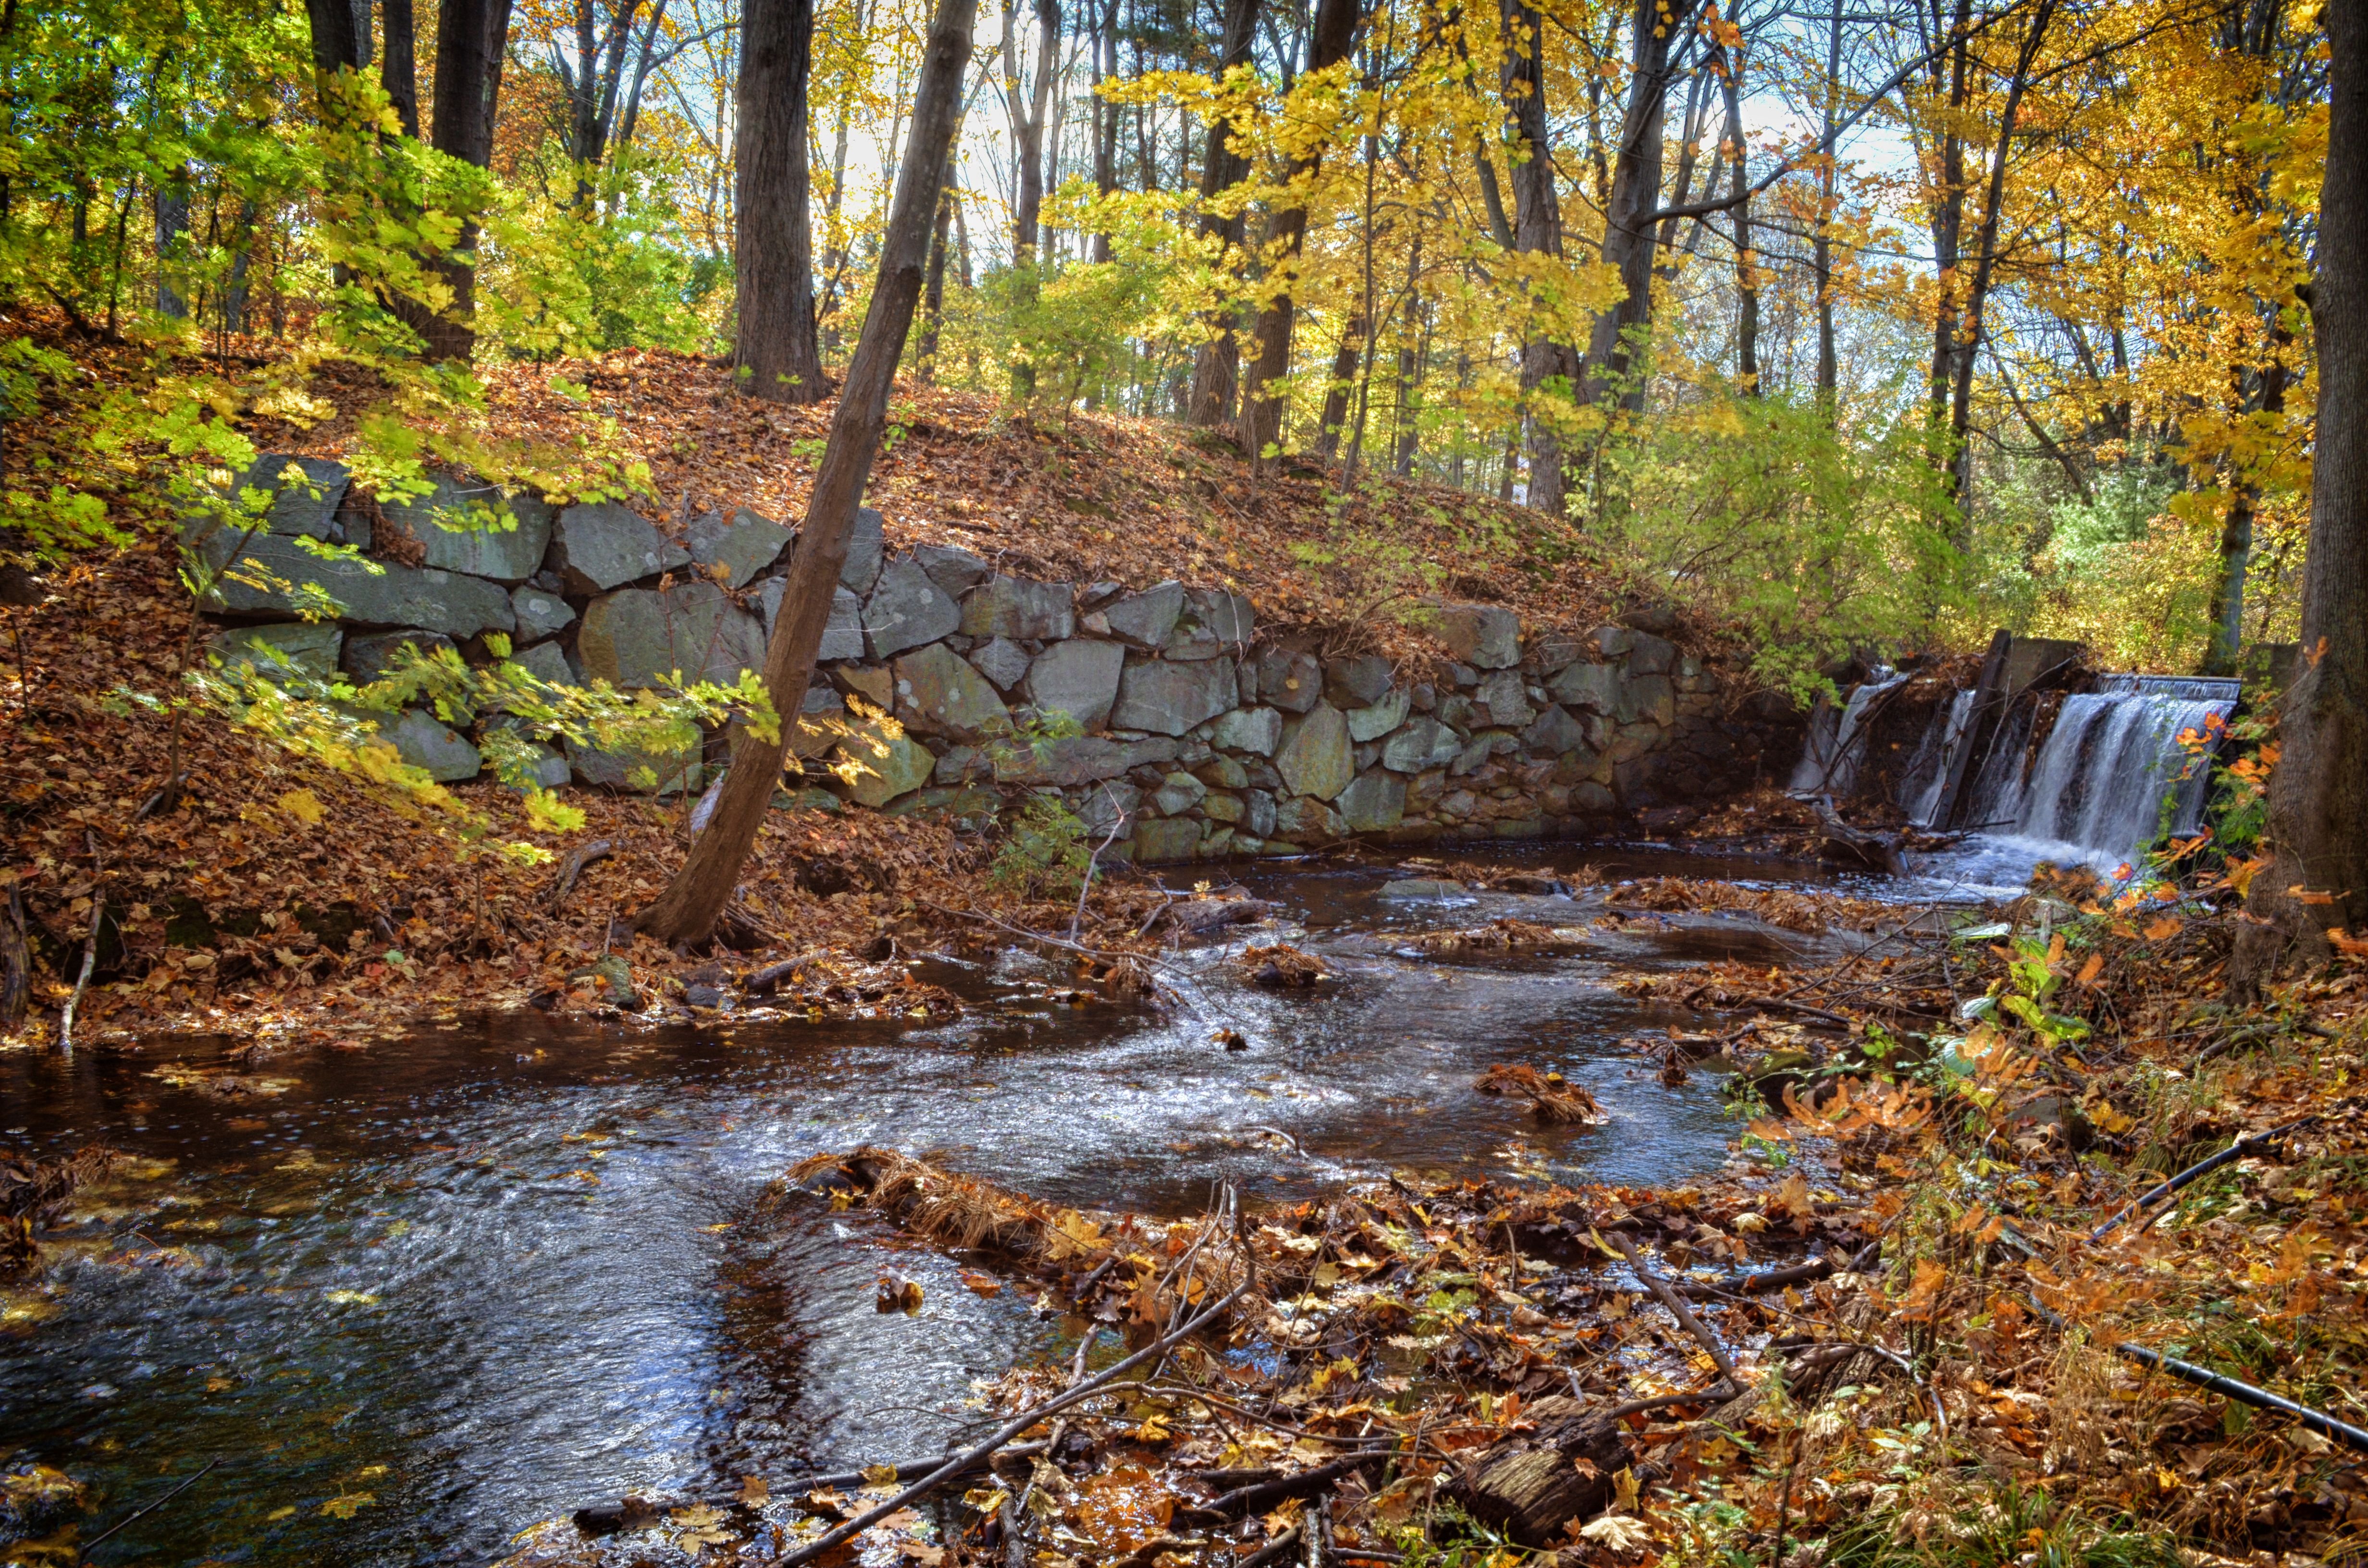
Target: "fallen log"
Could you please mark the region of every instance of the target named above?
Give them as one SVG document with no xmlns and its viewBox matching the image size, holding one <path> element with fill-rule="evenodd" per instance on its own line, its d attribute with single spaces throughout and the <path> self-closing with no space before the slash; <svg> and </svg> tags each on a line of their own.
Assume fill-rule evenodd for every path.
<svg viewBox="0 0 2368 1568">
<path fill-rule="evenodd" d="M 1854 865 L 1900 877 L 1909 873 L 1895 835 L 1856 828 L 1841 820 L 1829 797 L 1819 797 L 1815 809 L 1824 835 L 1819 858 L 1829 861 Z"/>
<path fill-rule="evenodd" d="M 613 846 L 610 840 L 597 839 L 570 851 L 562 860 L 546 894 L 545 903 L 548 912 L 554 915 L 559 913 L 581 874 L 586 867 L 613 854 Z"/>
<path fill-rule="evenodd" d="M 1617 1415 L 1590 1409 L 1584 1401 L 1566 1395 L 1549 1395 L 1524 1405 L 1523 1417 L 1535 1428 L 1492 1445 L 1469 1465 L 1452 1492 L 1477 1520 L 1531 1548 L 1545 1548 L 1570 1520 L 1596 1514 L 1611 1501 L 1614 1477 L 1634 1465 Z"/>
</svg>

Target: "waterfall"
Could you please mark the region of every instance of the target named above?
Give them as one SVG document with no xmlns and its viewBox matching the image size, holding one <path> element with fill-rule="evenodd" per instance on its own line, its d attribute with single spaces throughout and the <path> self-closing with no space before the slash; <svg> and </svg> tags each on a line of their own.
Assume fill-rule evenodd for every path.
<svg viewBox="0 0 2368 1568">
<path fill-rule="evenodd" d="M 1839 800 L 1848 798 L 1855 788 L 1857 773 L 1864 756 L 1866 738 L 1861 728 L 1869 706 L 1875 699 L 1903 683 L 1908 677 L 1878 668 L 1875 679 L 1858 685 L 1837 717 L 1830 704 L 1822 705 L 1813 722 L 1800 759 L 1788 782 L 1789 793 L 1806 796 L 1829 795 Z"/>
<path fill-rule="evenodd" d="M 2209 768 L 2180 742 L 2181 733 L 2214 734 L 2235 706 L 2237 683 L 2157 677 L 2108 676 L 2097 692 L 2067 698 L 2034 766 L 2023 798 L 2016 834 L 2022 838 L 2075 846 L 2090 864 L 2105 869 L 2133 860 L 2162 825 L 2180 836 L 2197 832 L 2209 791 Z"/>
<path fill-rule="evenodd" d="M 1930 828 L 1961 747 L 1964 744 L 1978 693 L 1959 689 L 1947 704 L 1936 709 L 1916 753 L 1901 778 L 1899 802 L 1911 822 Z"/>
</svg>

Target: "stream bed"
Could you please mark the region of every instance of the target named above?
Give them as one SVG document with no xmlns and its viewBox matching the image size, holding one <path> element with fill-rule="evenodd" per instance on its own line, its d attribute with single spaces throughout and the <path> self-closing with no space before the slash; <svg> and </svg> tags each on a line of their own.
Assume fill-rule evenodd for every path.
<svg viewBox="0 0 2368 1568">
<path fill-rule="evenodd" d="M 1668 1087 L 1621 1038 L 1687 1019 L 1609 990 L 1608 974 L 1735 956 L 1778 965 L 1839 952 L 1836 943 L 1716 916 L 1645 917 L 1565 958 L 1456 961 L 1416 957 L 1406 936 L 1508 915 L 1568 926 L 1594 912 L 1560 896 L 1393 897 L 1386 868 L 1246 869 L 1246 885 L 1285 908 L 1282 921 L 1174 956 L 1186 1005 L 1169 1013 L 1056 1005 L 1065 971 L 1018 951 L 982 968 L 925 957 L 916 970 L 973 1009 L 950 1026 L 757 1020 L 654 1031 L 558 1024 L 538 1014 L 448 1017 L 361 1050 L 298 1049 L 262 1060 L 230 1096 L 187 1074 L 237 1042 L 168 1039 L 138 1050 L 0 1056 L 0 1153 L 58 1153 L 97 1141 L 134 1156 L 127 1174 L 86 1193 L 76 1235 L 50 1253 L 56 1298 L 0 1297 L 0 1465 L 40 1460 L 92 1487 L 85 1539 L 214 1462 L 196 1486 L 96 1548 L 92 1562 L 484 1563 L 526 1525 L 626 1491 L 696 1491 L 927 1454 L 953 1430 L 973 1383 L 1054 1344 L 1060 1327 L 1025 1298 L 855 1213 L 802 1196 L 767 1205 L 768 1188 L 800 1157 L 871 1142 L 939 1154 L 964 1171 L 1069 1205 L 1192 1213 L 1222 1177 L 1269 1201 L 1406 1168 L 1653 1184 L 1715 1169 L 1733 1129 L 1710 1074 Z M 1832 881 L 1814 865 L 1563 846 L 1495 857 L 1531 869 L 1717 877 L 1804 888 Z M 1611 1119 L 1600 1129 L 1542 1126 L 1471 1083 L 1498 1061 L 1561 1072 L 1596 1095 Z M 1323 957 L 1338 980 L 1315 993 L 1263 993 L 1224 967 L 1227 951 L 1281 938 Z M 876 1312 L 875 1284 L 890 1271 L 923 1285 L 917 1313 Z M 1224 1028 L 1248 1039 L 1239 1052 L 1212 1040 Z"/>
</svg>

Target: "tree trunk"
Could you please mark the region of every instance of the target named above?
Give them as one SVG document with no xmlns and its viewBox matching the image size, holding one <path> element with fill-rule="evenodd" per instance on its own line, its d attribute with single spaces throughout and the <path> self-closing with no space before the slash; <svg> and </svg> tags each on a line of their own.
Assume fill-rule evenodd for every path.
<svg viewBox="0 0 2368 1568">
<path fill-rule="evenodd" d="M 1987 182 L 1982 220 L 1976 233 L 1975 268 L 1966 293 L 1962 324 L 1958 329 L 1951 398 L 1950 446 L 1952 468 L 1947 490 L 1958 506 L 1961 550 L 1970 543 L 1970 496 L 1972 472 L 1971 416 L 1974 372 L 1984 330 L 1983 317 L 1997 260 L 2006 174 L 2021 107 L 2031 74 L 2051 20 L 2055 0 L 2039 0 L 2007 88 Z"/>
<path fill-rule="evenodd" d="M 1280 241 L 1275 267 L 1285 280 L 1274 301 L 1259 314 L 1254 335 L 1255 352 L 1242 392 L 1243 443 L 1258 473 L 1269 472 L 1280 461 L 1286 403 L 1282 395 L 1267 392 L 1289 375 L 1295 306 L 1292 295 L 1308 217 L 1304 205 L 1293 204 L 1280 210 L 1274 217 L 1275 238 Z M 1314 20 L 1308 68 L 1311 74 L 1347 61 L 1354 51 L 1361 0 L 1318 0 Z M 1320 153 L 1295 161 L 1292 181 L 1313 178 L 1320 165 Z"/>
<path fill-rule="evenodd" d="M 1562 256 L 1562 228 L 1544 97 L 1542 17 L 1524 0 L 1504 0 L 1502 13 L 1505 40 L 1504 96 L 1522 156 L 1512 171 L 1515 248 L 1521 253 Z M 1555 516 L 1565 508 L 1563 448 L 1553 404 L 1567 405 L 1577 361 L 1572 347 L 1548 338 L 1542 328 L 1531 327 L 1522 346 L 1520 385 L 1527 423 L 1531 467 L 1527 501 L 1531 507 Z"/>
<path fill-rule="evenodd" d="M 1745 131 L 1740 110 L 1742 58 L 1739 50 L 1726 51 L 1724 88 L 1727 136 L 1733 146 L 1732 192 L 1733 196 L 1737 298 L 1737 380 L 1748 396 L 1756 398 L 1763 394 L 1758 350 L 1759 322 L 1759 274 L 1750 217 Z"/>
<path fill-rule="evenodd" d="M 177 171 L 165 176 L 154 194 L 154 221 L 156 269 L 156 308 L 161 315 L 175 319 L 187 319 L 189 305 L 182 291 L 181 266 L 188 223 L 188 199 L 185 172 Z"/>
<path fill-rule="evenodd" d="M 2209 641 L 2200 674 L 2232 677 L 2238 673 L 2247 589 L 2260 490 L 2251 473 L 2238 472 L 2219 543 L 2220 565 L 2211 603 Z M 2271 332 L 2271 358 L 2260 375 L 2260 412 L 2274 420 L 2283 415 L 2288 371 L 2280 355 L 2292 340 L 2282 322 L 2273 324 Z"/>
<path fill-rule="evenodd" d="M 808 94 L 814 20 L 813 0 L 746 0 L 737 96 L 740 131 L 734 198 L 736 300 L 734 365 L 744 393 L 761 400 L 797 405 L 820 401 L 828 392 L 821 362 L 813 286 L 808 164 Z"/>
<path fill-rule="evenodd" d="M 1320 460 L 1327 466 L 1338 457 L 1341 435 L 1348 418 L 1349 399 L 1367 327 L 1365 313 L 1361 308 L 1344 323 L 1326 391 L 1319 423 L 1317 451 Z"/>
<path fill-rule="evenodd" d="M 2292 944 L 2310 959 L 2324 954 L 2329 926 L 2360 934 L 2368 924 L 2368 7 L 2338 4 L 2323 14 L 2329 42 L 2329 118 L 2311 300 L 2318 376 L 2310 530 L 2304 567 L 2300 657 L 2279 706 L 2281 757 L 2271 777 L 2269 804 L 2273 864 L 2254 881 L 2248 906 L 2270 925 L 2241 926 L 2230 978 L 2240 994 L 2256 987 Z"/>
<path fill-rule="evenodd" d="M 511 0 L 442 0 L 439 9 L 430 140 L 437 150 L 482 168 L 490 162 L 503 62 L 507 47 Z M 430 359 L 466 361 L 473 353 L 473 261 L 457 258 L 438 264 L 453 290 L 453 305 L 427 324 L 427 348 Z M 474 224 L 464 226 L 457 250 L 472 257 L 477 237 Z"/>
<path fill-rule="evenodd" d="M 1196 351 L 1187 413 L 1190 424 L 1212 427 L 1230 419 L 1235 406 L 1239 358 L 1231 310 L 1215 312 L 1207 324 L 1210 335 Z M 1225 256 L 1240 247 L 1245 229 L 1243 214 L 1221 215 L 1209 210 L 1215 197 L 1247 176 L 1250 162 L 1235 149 L 1229 123 L 1221 116 L 1209 125 L 1200 188 L 1201 210 L 1197 230 L 1203 242 L 1212 242 L 1222 268 Z M 1249 62 L 1260 0 L 1226 0 L 1219 75 Z"/>
<path fill-rule="evenodd" d="M 1933 335 L 1933 351 L 1927 394 L 1930 424 L 1944 488 L 1954 482 L 1953 454 L 1946 450 L 1943 441 L 1954 359 L 1959 345 L 1957 290 L 1965 198 L 1964 142 L 1961 129 L 1967 109 L 1972 0 L 1956 0 L 1953 18 L 1943 21 L 1943 0 L 1930 0 L 1936 33 L 1945 26 L 1948 41 L 1929 68 L 1934 97 L 1942 97 L 1947 109 L 1937 149 L 1941 185 L 1930 214 L 1935 272 L 1939 284 Z M 1962 520 L 1952 530 L 1952 542 L 1963 546 Z M 1927 40 L 1939 49 L 1940 39 Z"/>
<path fill-rule="evenodd" d="M 1013 269 L 1016 302 L 1023 311 L 1032 306 L 1038 297 L 1044 142 L 1058 44 L 1060 16 L 1058 0 L 1033 0 L 1039 35 L 1030 89 L 1023 101 L 1020 92 L 1015 0 L 1006 0 L 1002 50 L 1005 62 L 1005 91 L 1014 141 Z M 1011 360 L 1010 392 L 1017 401 L 1031 400 L 1036 386 L 1035 367 L 1024 355 L 1015 354 Z"/>
<path fill-rule="evenodd" d="M 381 62 L 381 83 L 396 112 L 404 136 L 416 139 L 419 132 L 419 112 L 416 57 L 416 28 L 412 0 L 381 0 L 381 21 L 383 37 Z"/>
<path fill-rule="evenodd" d="M 1841 0 L 1834 0 L 1829 18 L 1826 71 L 1823 84 L 1821 155 L 1818 170 L 1819 202 L 1812 254 L 1813 279 L 1815 284 L 1817 337 L 1816 399 L 1829 427 L 1837 422 L 1839 369 L 1834 302 L 1831 228 L 1837 203 L 1837 162 L 1834 147 L 1839 100 L 1842 17 Z"/>
<path fill-rule="evenodd" d="M 1690 26 L 1692 0 L 1679 0 L 1671 11 L 1663 11 L 1664 0 L 1638 0 L 1632 24 L 1632 76 L 1621 137 L 1613 163 L 1600 262 L 1617 269 L 1624 290 L 1619 304 L 1594 321 L 1581 396 L 1590 405 L 1612 401 L 1631 411 L 1642 408 L 1645 392 L 1641 369 L 1634 363 L 1635 338 L 1650 324 L 1656 232 L 1644 218 L 1659 204 L 1665 144 L 1664 124 L 1672 44 Z"/>
<path fill-rule="evenodd" d="M 731 894 L 780 781 L 791 731 L 811 677 L 854 521 L 879 445 L 896 369 L 923 285 L 928 246 L 947 171 L 970 53 L 975 0 L 940 0 L 930 28 L 916 97 L 911 146 L 899 171 L 871 304 L 834 415 L 827 446 L 815 475 L 779 617 L 766 653 L 765 683 L 781 726 L 770 741 L 742 731 L 734 739 L 731 765 L 707 826 L 693 841 L 684 864 L 664 895 L 637 917 L 638 927 L 669 944 L 706 941 Z"/>
<path fill-rule="evenodd" d="M 1098 89 L 1117 74 L 1118 0 L 1110 0 L 1093 40 L 1095 54 L 1092 80 L 1095 90 L 1090 100 L 1094 110 L 1094 179 L 1097 191 L 1106 198 L 1117 191 L 1116 158 L 1121 105 L 1105 102 Z M 1098 265 L 1111 261 L 1111 238 L 1106 229 L 1098 229 L 1092 237 L 1091 261 Z"/>
<path fill-rule="evenodd" d="M 927 266 L 923 308 L 923 323 L 916 356 L 917 378 L 923 385 L 934 384 L 942 322 L 946 264 L 954 202 L 951 189 L 942 191 L 934 223 Z"/>
<path fill-rule="evenodd" d="M 1589 1414 L 1585 1400 L 1554 1393 L 1524 1405 L 1524 1433 L 1493 1444 L 1465 1464 L 1452 1491 L 1475 1518 L 1531 1548 L 1546 1546 L 1570 1523 L 1599 1512 L 1611 1498 L 1614 1477 L 1634 1464 L 1620 1424 Z"/>
<path fill-rule="evenodd" d="M 329 79 L 341 70 L 357 68 L 359 61 L 353 10 L 347 0 L 306 0 L 313 63 L 319 85 L 324 89 Z M 324 97 L 324 108 L 330 108 Z"/>
</svg>

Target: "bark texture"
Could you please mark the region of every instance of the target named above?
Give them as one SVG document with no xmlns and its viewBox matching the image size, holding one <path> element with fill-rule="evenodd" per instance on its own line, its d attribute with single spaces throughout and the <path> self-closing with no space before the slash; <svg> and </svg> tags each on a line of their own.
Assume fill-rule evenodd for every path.
<svg viewBox="0 0 2368 1568">
<path fill-rule="evenodd" d="M 2358 933 L 2368 921 L 2368 6 L 2340 5 L 2328 8 L 2330 117 L 2311 301 L 2319 376 L 2310 531 L 2303 574 L 2302 652 L 2279 709 L 2282 752 L 2269 788 L 2272 863 L 2253 883 L 2250 912 L 2269 924 L 2245 926 L 2231 965 L 2232 982 L 2240 992 L 2251 989 L 2292 946 L 2309 958 L 2324 951 L 2328 926 Z"/>
<path fill-rule="evenodd" d="M 1520 156 L 1509 176 L 1515 199 L 1514 247 L 1524 254 L 1563 255 L 1562 227 L 1544 96 L 1543 62 L 1543 20 L 1538 11 L 1521 0 L 1504 0 L 1502 18 L 1506 35 L 1504 94 Z M 1563 446 L 1551 414 L 1541 415 L 1542 403 L 1566 402 L 1577 365 L 1573 347 L 1533 327 L 1522 347 L 1520 385 L 1528 415 L 1529 506 L 1558 516 L 1565 506 Z"/>
<path fill-rule="evenodd" d="M 438 150 L 479 167 L 487 166 L 490 159 L 511 7 L 510 0 L 444 0 L 439 9 L 430 142 Z M 467 360 L 473 353 L 473 261 L 456 259 L 438 264 L 454 293 L 450 308 L 427 324 L 427 345 L 429 358 Z M 478 233 L 473 223 L 464 229 L 458 250 L 472 256 Z"/>
<path fill-rule="evenodd" d="M 1212 336 L 1197 350 L 1187 403 L 1187 418 L 1190 424 L 1209 427 L 1231 418 L 1238 380 L 1239 353 L 1230 312 L 1219 312 L 1209 323 Z M 1224 252 L 1240 247 L 1246 224 L 1241 212 L 1224 215 L 1210 210 L 1214 198 L 1248 176 L 1249 160 L 1234 148 L 1229 123 L 1221 117 L 1209 125 L 1201 185 L 1200 237 Z M 1260 0 L 1226 0 L 1219 74 L 1249 62 Z"/>
<path fill-rule="evenodd" d="M 1273 301 L 1259 315 L 1254 335 L 1255 352 L 1243 389 L 1243 443 L 1257 473 L 1269 472 L 1280 461 L 1286 399 L 1276 389 L 1290 371 L 1295 308 L 1292 293 L 1308 217 L 1305 206 L 1294 204 L 1276 212 L 1273 222 L 1278 254 L 1274 264 L 1285 276 Z M 1361 8 L 1360 0 L 1318 0 L 1313 24 L 1308 66 L 1311 74 L 1348 61 L 1354 49 Z M 1313 177 L 1320 165 L 1320 153 L 1296 161 L 1292 176 L 1294 183 Z"/>
<path fill-rule="evenodd" d="M 785 403 L 812 403 L 826 394 L 816 327 L 809 210 L 808 106 L 814 19 L 813 0 L 746 0 L 737 97 L 741 131 L 735 182 L 734 266 L 737 282 L 734 363 L 744 392 L 756 399 Z"/>
<path fill-rule="evenodd" d="M 878 451 L 895 373 L 922 290 L 928 246 L 945 178 L 971 47 L 976 0 L 939 0 L 930 28 L 916 92 L 910 147 L 898 175 L 872 296 L 834 415 L 826 449 L 816 472 L 779 617 L 767 650 L 764 677 L 782 727 L 769 742 L 741 730 L 734 738 L 731 765 L 707 827 L 693 841 L 684 865 L 661 898 L 636 917 L 639 928 L 670 943 L 705 942 L 728 901 L 780 779 L 791 725 L 809 685 L 858 507 Z"/>
</svg>

